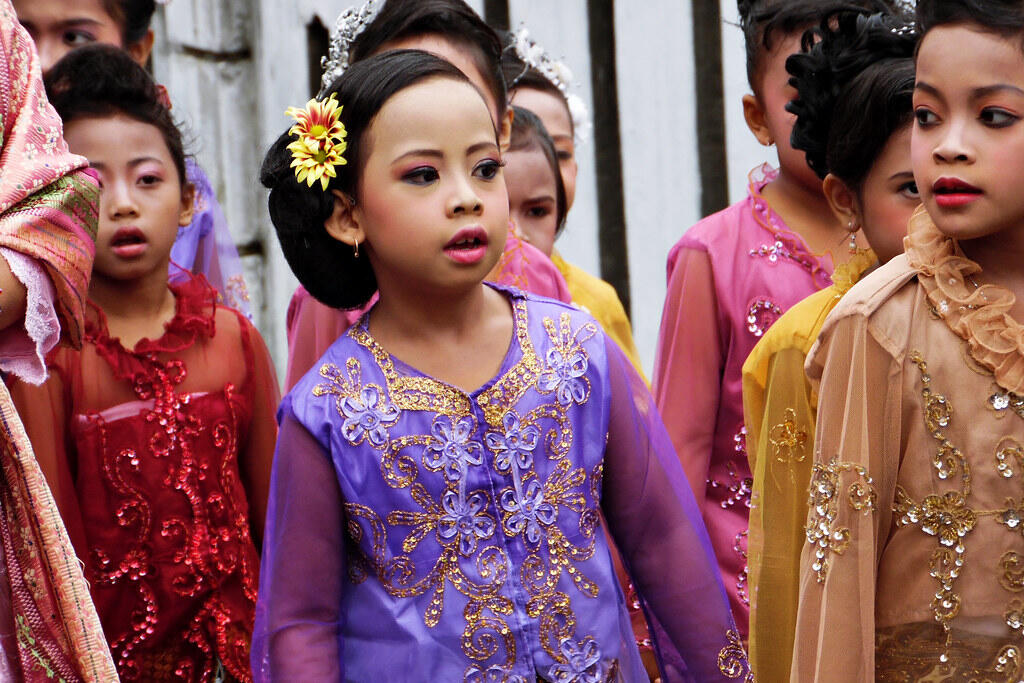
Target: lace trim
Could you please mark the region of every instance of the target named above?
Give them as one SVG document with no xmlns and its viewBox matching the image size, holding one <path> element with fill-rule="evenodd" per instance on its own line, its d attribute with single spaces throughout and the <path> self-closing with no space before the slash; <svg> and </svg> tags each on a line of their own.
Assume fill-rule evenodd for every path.
<svg viewBox="0 0 1024 683">
<path fill-rule="evenodd" d="M 213 338 L 215 331 L 216 292 L 201 274 L 179 283 L 168 283 L 176 299 L 176 314 L 165 326 L 164 334 L 156 340 L 145 338 L 139 341 L 132 350 L 126 349 L 118 338 L 109 335 L 106 317 L 101 309 L 90 300 L 86 324 L 86 339 L 97 346 L 97 352 L 109 363 L 118 379 L 131 380 L 139 374 L 148 372 L 151 365 L 144 360 L 145 356 L 160 353 L 173 353 L 192 346 L 199 337 Z"/>
<path fill-rule="evenodd" d="M 57 297 L 56 290 L 42 266 L 32 258 L 11 249 L 0 248 L 0 253 L 7 262 L 13 274 L 26 289 L 26 309 L 23 329 L 12 326 L 0 334 L 0 369 L 14 374 L 24 380 L 38 385 L 47 379 L 45 360 L 46 354 L 56 346 L 60 336 L 60 324 L 55 308 Z"/>
<path fill-rule="evenodd" d="M 966 257 L 954 240 L 940 233 L 924 210 L 919 208 L 910 221 L 905 245 L 909 263 L 918 273 L 918 279 L 935 311 L 953 332 L 966 341 L 973 359 L 991 372 L 1000 387 L 1017 394 L 1024 394 L 1024 327 L 1008 314 L 1015 302 L 1015 296 L 1007 289 L 991 284 L 975 285 L 972 276 L 981 272 L 980 266 Z"/>
</svg>

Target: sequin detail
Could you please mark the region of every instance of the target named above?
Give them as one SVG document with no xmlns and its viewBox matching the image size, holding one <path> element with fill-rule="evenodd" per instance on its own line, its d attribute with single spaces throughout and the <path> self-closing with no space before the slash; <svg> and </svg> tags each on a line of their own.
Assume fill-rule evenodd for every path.
<svg viewBox="0 0 1024 683">
<path fill-rule="evenodd" d="M 783 311 L 779 306 L 770 300 L 765 298 L 759 298 L 753 300 L 749 305 L 746 319 L 747 325 L 747 330 L 753 335 L 758 338 L 762 337 L 765 332 L 782 316 Z"/>
<path fill-rule="evenodd" d="M 819 584 L 825 583 L 833 555 L 842 555 L 850 545 L 850 528 L 839 523 L 841 498 L 845 498 L 850 509 L 856 513 L 871 514 L 875 511 L 877 497 L 872 480 L 865 468 L 859 465 L 839 461 L 834 458 L 827 463 L 815 463 L 810 482 L 809 507 L 810 511 L 806 528 L 806 541 L 815 550 L 812 565 Z M 843 475 L 848 478 L 852 476 L 853 480 L 843 493 Z"/>
<path fill-rule="evenodd" d="M 744 683 L 754 683 L 754 676 L 750 669 L 746 652 L 738 632 L 729 629 L 726 634 L 728 644 L 722 648 L 718 656 L 718 665 L 720 672 L 730 679 L 736 679 L 743 678 Z"/>
<path fill-rule="evenodd" d="M 808 440 L 808 435 L 807 431 L 798 427 L 795 412 L 792 408 L 787 408 L 784 413 L 782 422 L 771 428 L 768 436 L 774 457 L 780 462 L 803 462 L 806 456 L 804 448 Z"/>
<path fill-rule="evenodd" d="M 619 668 L 615 660 L 604 658 L 594 637 L 578 635 L 573 600 L 598 597 L 598 585 L 582 571 L 581 564 L 594 557 L 600 522 L 596 495 L 600 490 L 601 465 L 589 473 L 568 457 L 575 438 L 569 412 L 590 401 L 592 372 L 585 344 L 599 331 L 591 321 L 575 327 L 569 313 L 541 320 L 550 344 L 541 359 L 528 336 L 525 301 L 515 299 L 515 333 L 523 357 L 476 400 L 453 387 L 427 377 L 399 375 L 392 359 L 360 325 L 347 333 L 370 352 L 384 380 L 381 387 L 363 380 L 372 370 L 351 357 L 342 369 L 328 363 L 319 370 L 323 381 L 312 389 L 315 396 L 330 398 L 343 421 L 346 441 L 378 453 L 382 478 L 393 491 L 407 493 L 409 505 L 384 513 L 353 502 L 345 505 L 349 536 L 358 549 L 348 571 L 352 582 L 377 581 L 392 598 L 417 599 L 425 626 L 437 628 L 446 609 L 445 591 L 453 587 L 469 601 L 459 613 L 466 623 L 461 648 L 468 660 L 463 679 L 475 682 L 523 680 L 512 672 L 518 660 L 522 624 L 509 622 L 514 610 L 511 594 L 525 595 L 526 612 L 542 646 L 553 662 L 546 674 L 550 680 L 604 682 Z M 397 433 L 405 412 L 415 410 L 433 412 L 428 434 Z M 527 553 L 515 576 L 511 576 L 507 544 L 524 544 Z M 534 409 L 521 413 L 512 408 L 531 390 L 543 399 Z M 423 550 L 437 548 L 423 560 Z"/>
</svg>

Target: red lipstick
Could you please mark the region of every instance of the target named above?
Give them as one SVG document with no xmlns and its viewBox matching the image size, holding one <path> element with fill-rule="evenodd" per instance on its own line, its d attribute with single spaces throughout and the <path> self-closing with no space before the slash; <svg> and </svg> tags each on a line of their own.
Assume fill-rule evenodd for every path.
<svg viewBox="0 0 1024 683">
<path fill-rule="evenodd" d="M 444 247 L 445 252 L 454 262 L 465 265 L 473 265 L 481 261 L 486 255 L 488 240 L 486 232 L 479 225 L 460 229 L 448 242 Z"/>
<path fill-rule="evenodd" d="M 128 226 L 117 229 L 110 241 L 111 249 L 116 256 L 125 259 L 132 259 L 140 256 L 148 249 L 148 244 L 144 233 L 138 228 L 134 226 Z"/>
<path fill-rule="evenodd" d="M 958 178 L 942 177 L 935 181 L 932 187 L 936 204 L 942 208 L 956 208 L 963 207 L 981 197 L 983 193 L 980 189 Z"/>
</svg>

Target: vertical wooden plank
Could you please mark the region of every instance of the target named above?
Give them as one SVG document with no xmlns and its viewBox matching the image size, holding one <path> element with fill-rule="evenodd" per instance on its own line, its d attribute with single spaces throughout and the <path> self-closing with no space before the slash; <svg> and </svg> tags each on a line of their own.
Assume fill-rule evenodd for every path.
<svg viewBox="0 0 1024 683">
<path fill-rule="evenodd" d="M 723 108 L 721 24 L 718 0 L 696 0 L 692 5 L 692 13 L 697 92 L 696 106 L 698 155 L 701 178 L 701 215 L 708 215 L 728 206 L 725 146 L 725 125 Z"/>
<path fill-rule="evenodd" d="M 652 367 L 666 286 L 664 266 L 667 252 L 687 228 L 700 218 L 700 178 L 697 161 L 696 90 L 691 12 L 686 4 L 674 0 L 647 0 L 641 3 L 616 3 L 617 58 L 624 186 L 633 305 L 632 320 L 641 357 L 648 372 Z"/>
<path fill-rule="evenodd" d="M 584 99 L 592 115 L 594 110 L 592 92 L 590 56 L 586 0 L 509 0 L 511 24 L 514 30 L 524 23 L 529 29 L 531 35 L 555 58 L 561 60 L 572 70 L 575 82 L 572 91 Z M 578 174 L 576 199 L 565 229 L 557 244 L 557 248 L 567 260 L 595 275 L 600 275 L 596 179 L 595 170 L 595 147 L 592 135 L 589 140 L 577 143 Z"/>
<path fill-rule="evenodd" d="M 777 165 L 777 157 L 773 149 L 762 147 L 749 130 L 744 119 L 741 100 L 742 96 L 751 92 L 746 75 L 745 48 L 742 32 L 739 27 L 739 20 L 736 0 L 721 0 L 723 84 L 726 131 L 726 154 L 728 173 L 729 201 L 733 203 L 746 197 L 749 171 L 765 162 Z"/>
<path fill-rule="evenodd" d="M 489 25 L 497 29 L 502 30 L 507 30 L 510 25 L 510 10 L 508 0 L 483 0 L 484 9 L 483 16 Z"/>
</svg>

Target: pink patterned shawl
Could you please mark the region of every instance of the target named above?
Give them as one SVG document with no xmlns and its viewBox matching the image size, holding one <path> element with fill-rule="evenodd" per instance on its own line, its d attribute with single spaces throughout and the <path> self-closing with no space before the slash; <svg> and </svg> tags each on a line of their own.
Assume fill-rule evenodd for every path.
<svg viewBox="0 0 1024 683">
<path fill-rule="evenodd" d="M 117 678 L 86 583 L 51 494 L 5 385 L 0 381 L 0 586 L 0 633 L 7 673 L 23 681 L 113 681 Z M 17 20 L 10 0 L 0 0 L 0 134 L 0 246 L 22 253 L 40 263 L 52 280 L 57 294 L 56 306 L 65 338 L 75 345 L 81 341 L 84 304 L 94 252 L 98 189 L 94 180 L 82 170 L 87 161 L 69 153 L 62 137 L 62 123 L 46 100 L 34 45 Z"/>
</svg>

